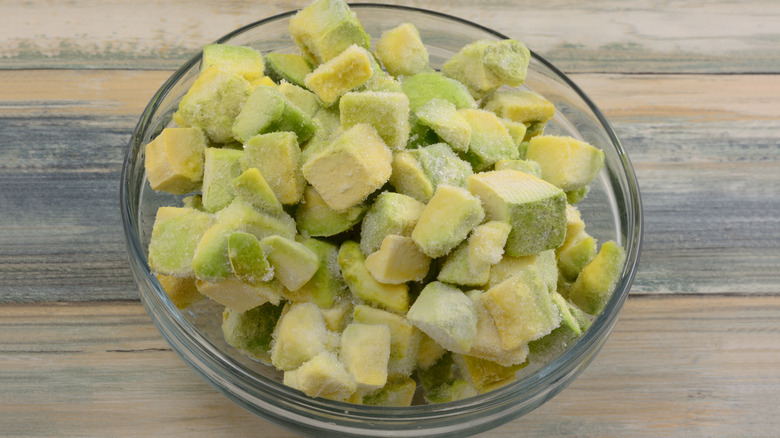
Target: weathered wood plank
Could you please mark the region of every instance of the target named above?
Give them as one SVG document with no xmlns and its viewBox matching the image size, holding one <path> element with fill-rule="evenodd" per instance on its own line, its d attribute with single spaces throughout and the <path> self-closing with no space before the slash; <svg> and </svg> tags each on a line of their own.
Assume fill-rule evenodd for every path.
<svg viewBox="0 0 780 438">
<path fill-rule="evenodd" d="M 645 247 L 633 293 L 721 293 L 778 293 L 780 246 L 780 189 L 780 108 L 771 97 L 780 95 L 780 75 L 743 76 L 605 75 L 582 74 L 573 78 L 600 105 L 621 137 L 637 170 L 645 205 L 646 220 Z M 118 70 L 36 70 L 32 71 L 0 71 L 0 203 L 0 301 L 32 301 L 137 299 L 125 257 L 118 202 L 118 179 L 125 145 L 145 103 L 170 73 L 161 71 L 133 72 Z"/>
<path fill-rule="evenodd" d="M 597 359 L 572 385 L 541 408 L 524 417 L 480 436 L 487 437 L 519 436 L 532 437 L 563 436 L 713 436 L 776 436 L 780 421 L 775 414 L 780 388 L 780 335 L 780 296 L 710 297 L 630 297 L 611 336 Z M 290 437 L 294 435 L 248 414 L 201 380 L 168 348 L 139 304 L 109 302 L 0 306 L 0 426 L 3 436 L 169 436 L 186 433 L 191 436 L 256 436 L 259 429 L 264 437 Z"/>
<path fill-rule="evenodd" d="M 429 0 L 424 3 L 393 0 L 387 3 L 421 7 L 467 19 L 519 39 L 567 72 L 735 72 L 780 72 L 780 30 L 776 24 L 780 19 L 780 4 L 770 0 L 736 1 L 732 0 L 683 2 L 677 1 L 665 2 L 662 7 L 650 0 L 624 2 L 617 0 L 586 3 L 568 0 L 514 2 L 510 0 L 454 2 L 443 0 Z M 119 68 L 142 69 L 174 68 L 196 53 L 202 46 L 235 29 L 258 20 L 307 5 L 309 0 L 288 0 L 277 2 L 232 1 L 215 3 L 202 0 L 191 2 L 161 2 L 146 0 L 132 3 L 96 0 L 64 3 L 47 0 L 2 3 L 0 15 L 6 19 L 0 29 L 0 68 Z"/>
</svg>

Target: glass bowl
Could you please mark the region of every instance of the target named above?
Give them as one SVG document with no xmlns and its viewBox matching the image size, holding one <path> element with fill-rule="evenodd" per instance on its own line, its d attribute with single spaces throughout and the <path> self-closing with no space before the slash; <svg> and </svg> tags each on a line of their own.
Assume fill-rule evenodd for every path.
<svg viewBox="0 0 780 438">
<path fill-rule="evenodd" d="M 642 231 L 642 208 L 637 181 L 626 153 L 602 113 L 574 83 L 543 58 L 533 53 L 524 87 L 542 95 L 555 104 L 557 111 L 554 119 L 547 123 L 546 133 L 571 136 L 589 142 L 605 152 L 605 167 L 592 184 L 587 198 L 578 204 L 590 234 L 602 242 L 612 238 L 626 249 L 627 261 L 615 291 L 602 313 L 595 318 L 590 329 L 562 354 L 544 366 L 526 369 L 516 382 L 490 392 L 459 401 L 433 405 L 418 405 L 402 408 L 364 406 L 308 397 L 281 384 L 281 372 L 251 360 L 226 343 L 221 332 L 221 308 L 207 299 L 181 312 L 171 302 L 148 266 L 147 249 L 157 207 L 165 205 L 181 205 L 180 197 L 153 191 L 146 181 L 144 169 L 144 146 L 167 126 L 180 100 L 199 73 L 200 54 L 189 60 L 164 83 L 145 109 L 129 141 L 122 171 L 120 195 L 121 211 L 131 267 L 144 306 L 162 335 L 188 366 L 230 399 L 261 417 L 305 435 L 395 437 L 467 436 L 496 427 L 531 411 L 564 389 L 594 358 L 606 340 L 618 317 L 637 269 Z M 375 42 L 382 32 L 405 22 L 415 23 L 428 50 L 431 64 L 435 69 L 463 46 L 478 39 L 504 39 L 508 37 L 477 24 L 443 14 L 414 8 L 387 5 L 353 4 L 352 9 Z M 221 38 L 217 42 L 251 46 L 263 52 L 297 52 L 288 32 L 289 21 L 295 10 L 247 25 Z M 512 36 L 522 41 L 522 34 Z"/>
</svg>

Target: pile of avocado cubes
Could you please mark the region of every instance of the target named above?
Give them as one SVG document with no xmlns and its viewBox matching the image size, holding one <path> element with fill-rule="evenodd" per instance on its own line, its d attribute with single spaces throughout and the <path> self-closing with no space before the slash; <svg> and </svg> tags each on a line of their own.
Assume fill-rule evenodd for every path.
<svg viewBox="0 0 780 438">
<path fill-rule="evenodd" d="M 200 74 L 181 101 L 171 125 L 144 147 L 147 179 L 153 189 L 185 196 L 182 204 L 158 209 L 148 250 L 149 265 L 174 304 L 182 309 L 205 297 L 222 305 L 225 341 L 248 356 L 284 372 L 283 383 L 310 396 L 380 406 L 402 406 L 458 400 L 506 385 L 529 363 L 545 363 L 566 349 L 586 330 L 612 294 L 625 262 L 624 249 L 611 240 L 598 246 L 575 208 L 604 164 L 603 151 L 574 138 L 543 135 L 545 124 L 554 114 L 554 106 L 543 97 L 522 89 L 530 52 L 517 40 L 477 41 L 462 48 L 437 71 L 429 66 L 428 53 L 414 24 L 406 23 L 383 32 L 372 53 L 370 38 L 344 0 L 317 0 L 290 19 L 290 32 L 301 53 L 261 53 L 249 47 L 215 44 L 204 47 Z"/>
</svg>

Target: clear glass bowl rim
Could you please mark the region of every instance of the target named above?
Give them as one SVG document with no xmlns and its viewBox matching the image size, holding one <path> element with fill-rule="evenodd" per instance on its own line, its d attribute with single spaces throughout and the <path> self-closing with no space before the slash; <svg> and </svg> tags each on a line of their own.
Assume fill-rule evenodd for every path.
<svg viewBox="0 0 780 438">
<path fill-rule="evenodd" d="M 139 234 L 137 216 L 138 200 L 131 197 L 130 183 L 145 131 L 161 102 L 172 88 L 201 58 L 200 53 L 186 62 L 160 87 L 144 110 L 129 141 L 123 163 L 120 184 L 120 207 L 127 248 L 132 270 L 143 303 L 153 322 L 174 351 L 201 377 L 233 401 L 261 417 L 304 434 L 337 433 L 341 436 L 465 436 L 498 426 L 532 410 L 562 390 L 595 356 L 616 322 L 636 273 L 642 244 L 643 216 L 638 183 L 633 168 L 623 147 L 604 115 L 583 91 L 562 72 L 542 57 L 531 51 L 532 58 L 550 70 L 582 99 L 607 134 L 620 159 L 624 195 L 626 222 L 625 248 L 627 256 L 623 272 L 612 296 L 589 330 L 567 351 L 532 374 L 502 388 L 464 400 L 435 405 L 427 405 L 398 408 L 363 406 L 307 397 L 278 383 L 253 374 L 224 354 L 198 333 L 170 301 L 149 268 Z M 350 3 L 352 10 L 387 9 L 429 15 L 478 29 L 500 39 L 509 37 L 468 20 L 442 13 L 414 7 L 367 3 Z M 288 11 L 247 25 L 233 31 L 214 41 L 220 43 L 270 22 L 286 19 L 298 11 Z"/>
</svg>

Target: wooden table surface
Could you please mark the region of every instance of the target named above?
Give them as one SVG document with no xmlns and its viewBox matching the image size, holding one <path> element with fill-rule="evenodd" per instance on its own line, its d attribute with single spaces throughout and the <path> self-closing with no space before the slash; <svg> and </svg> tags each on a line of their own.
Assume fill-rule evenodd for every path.
<svg viewBox="0 0 780 438">
<path fill-rule="evenodd" d="M 587 1 L 431 0 L 415 5 L 469 19 L 520 40 L 561 68 L 600 106 L 620 136 L 638 174 L 645 210 L 644 249 L 634 287 L 613 333 L 595 362 L 566 390 L 533 413 L 479 436 L 779 437 L 780 431 L 780 98 L 780 1 Z M 236 27 L 307 4 L 303 1 L 110 1 L 61 2 L 33 0 L 24 2 L 0 1 L 0 316 L 0 436 L 243 436 L 290 437 L 294 434 L 247 413 L 197 377 L 167 346 L 142 308 L 126 260 L 118 203 L 119 174 L 125 147 L 143 107 L 172 71 L 206 44 Z"/>
</svg>

